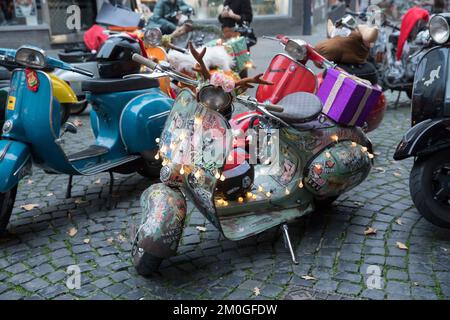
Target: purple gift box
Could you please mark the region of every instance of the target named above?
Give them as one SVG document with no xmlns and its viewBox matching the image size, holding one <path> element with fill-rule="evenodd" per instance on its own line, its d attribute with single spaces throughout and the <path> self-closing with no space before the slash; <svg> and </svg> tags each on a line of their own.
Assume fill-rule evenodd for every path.
<svg viewBox="0 0 450 320">
<path fill-rule="evenodd" d="M 381 92 L 377 87 L 372 85 L 367 81 L 335 69 L 329 69 L 323 82 L 318 91 L 317 95 L 323 103 L 323 108 L 322 112 L 326 114 L 331 118 L 340 124 L 352 126 L 362 126 L 373 107 L 376 105 L 381 94 Z"/>
</svg>

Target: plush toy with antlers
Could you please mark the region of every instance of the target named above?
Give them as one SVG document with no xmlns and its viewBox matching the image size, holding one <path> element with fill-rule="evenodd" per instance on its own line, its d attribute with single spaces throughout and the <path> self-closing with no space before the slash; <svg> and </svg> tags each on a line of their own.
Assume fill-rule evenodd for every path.
<svg viewBox="0 0 450 320">
<path fill-rule="evenodd" d="M 263 74 L 259 74 L 254 77 L 250 77 L 238 80 L 220 71 L 217 71 L 213 73 L 210 72 L 203 59 L 206 53 L 206 47 L 200 52 L 197 51 L 191 43 L 189 43 L 189 48 L 192 55 L 197 62 L 196 67 L 192 69 L 202 77 L 203 81 L 214 86 L 223 88 L 225 92 L 231 92 L 234 90 L 237 95 L 248 89 L 253 88 L 257 84 L 269 85 L 273 85 L 273 83 L 262 79 Z"/>
</svg>

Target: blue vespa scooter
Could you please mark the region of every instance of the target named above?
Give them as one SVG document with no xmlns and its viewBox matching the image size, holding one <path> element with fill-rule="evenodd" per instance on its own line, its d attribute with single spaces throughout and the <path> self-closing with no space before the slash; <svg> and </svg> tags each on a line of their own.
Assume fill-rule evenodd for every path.
<svg viewBox="0 0 450 320">
<path fill-rule="evenodd" d="M 92 106 L 91 122 L 96 140 L 95 144 L 80 152 L 66 154 L 62 148 L 64 141 L 62 137 L 65 132 L 76 133 L 76 126 L 70 123 L 60 124 L 60 111 L 62 107 L 54 97 L 50 77 L 44 71 L 50 68 L 57 68 L 80 73 L 93 77 L 90 73 L 53 58 L 46 56 L 44 51 L 36 47 L 24 46 L 17 50 L 7 49 L 0 49 L 0 60 L 9 60 L 17 63 L 24 68 L 15 69 L 11 77 L 11 87 L 6 108 L 6 119 L 0 144 L 0 234 L 6 230 L 14 204 L 19 181 L 31 172 L 32 163 L 50 174 L 66 174 L 70 176 L 67 191 L 67 197 L 71 196 L 72 177 L 78 175 L 92 175 L 108 171 L 111 177 L 110 190 L 111 195 L 113 184 L 113 172 L 126 173 L 137 172 L 145 176 L 159 176 L 160 164 L 155 158 L 157 147 L 155 139 L 160 136 L 171 107 L 173 100 L 160 91 L 158 81 L 152 78 L 96 79 L 86 81 L 83 85 Z"/>
</svg>

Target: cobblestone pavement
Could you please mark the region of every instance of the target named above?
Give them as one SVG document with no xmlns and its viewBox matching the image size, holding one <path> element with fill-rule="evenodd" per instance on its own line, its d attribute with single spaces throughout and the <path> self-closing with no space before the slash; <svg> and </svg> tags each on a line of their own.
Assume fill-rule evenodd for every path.
<svg viewBox="0 0 450 320">
<path fill-rule="evenodd" d="M 405 101 L 398 110 L 388 110 L 381 128 L 371 134 L 376 152 L 375 167 L 367 180 L 356 189 L 340 197 L 332 208 L 300 219 L 290 224 L 290 232 L 300 265 L 292 265 L 288 252 L 284 247 L 280 230 L 273 229 L 254 237 L 238 242 L 227 241 L 191 206 L 178 256 L 164 262 L 160 274 L 148 279 L 138 276 L 131 264 L 130 254 L 129 223 L 139 221 L 139 196 L 152 183 L 136 174 L 128 176 L 116 175 L 112 210 L 105 209 L 109 183 L 107 174 L 74 178 L 73 199 L 65 199 L 67 176 L 45 175 L 40 169 L 21 183 L 10 227 L 11 235 L 0 241 L 0 299 L 220 299 L 450 299 L 450 233 L 429 224 L 416 211 L 409 196 L 408 179 L 411 161 L 393 162 L 392 156 L 399 139 L 409 126 L 409 109 Z M 78 117 L 84 122 L 78 134 L 67 139 L 68 148 L 72 150 L 88 145 L 90 141 L 88 116 Z M 76 263 L 82 270 L 81 289 L 68 290 L 66 268 Z M 367 289 L 368 271 L 378 268 L 381 274 L 379 289 Z M 377 230 L 376 234 L 365 236 L 364 231 L 369 225 Z M 34 203 L 39 206 L 27 212 L 20 207 Z M 398 249 L 397 242 L 405 243 L 409 250 Z M 207 231 L 201 232 L 196 226 L 204 226 Z M 255 288 L 259 289 L 260 295 L 255 295 Z"/>
</svg>

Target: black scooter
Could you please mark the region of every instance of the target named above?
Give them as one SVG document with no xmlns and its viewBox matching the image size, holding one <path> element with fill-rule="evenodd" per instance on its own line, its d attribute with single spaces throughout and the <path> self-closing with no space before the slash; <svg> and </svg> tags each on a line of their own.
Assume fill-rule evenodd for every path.
<svg viewBox="0 0 450 320">
<path fill-rule="evenodd" d="M 394 156 L 394 160 L 402 160 L 414 156 L 414 164 L 410 176 L 410 190 L 412 199 L 418 210 L 429 222 L 441 227 L 450 228 L 450 74 L 449 70 L 450 64 L 450 13 L 435 15 L 430 21 L 429 30 L 432 41 L 420 61 L 415 74 L 412 99 L 412 128 L 407 132 L 398 146 Z"/>
</svg>

